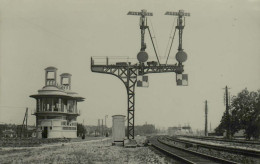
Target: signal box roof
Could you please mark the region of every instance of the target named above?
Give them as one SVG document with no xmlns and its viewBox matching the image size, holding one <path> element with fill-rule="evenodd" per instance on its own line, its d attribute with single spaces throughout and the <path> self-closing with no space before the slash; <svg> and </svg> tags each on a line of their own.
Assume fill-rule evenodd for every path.
<svg viewBox="0 0 260 164">
<path fill-rule="evenodd" d="M 71 91 L 69 91 L 62 89 L 57 86 L 46 86 L 42 88 L 43 89 L 38 90 L 38 94 L 31 95 L 29 96 L 33 98 L 50 97 L 56 97 L 69 99 L 73 99 L 79 101 L 77 102 L 84 101 L 85 98 L 80 96 L 75 92 Z"/>
<path fill-rule="evenodd" d="M 63 73 L 59 76 L 64 77 L 68 77 L 73 76 L 69 73 Z"/>
<path fill-rule="evenodd" d="M 55 67 L 51 66 L 46 68 L 45 69 L 45 70 L 50 71 L 56 71 L 58 69 Z"/>
</svg>

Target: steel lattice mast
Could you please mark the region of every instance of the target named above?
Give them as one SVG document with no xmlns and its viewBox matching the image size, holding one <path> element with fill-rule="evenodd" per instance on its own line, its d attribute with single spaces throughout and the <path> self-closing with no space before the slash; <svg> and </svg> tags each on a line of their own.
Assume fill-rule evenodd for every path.
<svg viewBox="0 0 260 164">
<path fill-rule="evenodd" d="M 137 76 L 152 73 L 156 73 L 175 72 L 176 74 L 180 74 L 184 71 L 182 63 L 184 61 L 179 61 L 178 64 L 166 65 L 157 64 L 149 65 L 145 63 L 148 59 L 148 55 L 145 51 L 146 47 L 144 40 L 145 34 L 145 30 L 148 28 L 146 20 L 146 16 L 151 16 L 154 14 L 148 13 L 145 9 L 140 12 L 129 12 L 128 15 L 136 15 L 140 16 L 141 41 L 141 47 L 140 51 L 137 55 L 137 59 L 139 60 L 139 63 L 132 64 L 127 62 L 123 63 L 111 64 L 109 62 L 109 58 L 106 58 L 106 64 L 101 64 L 95 63 L 94 58 L 91 58 L 91 71 L 101 73 L 113 75 L 119 78 L 124 84 L 126 88 L 127 92 L 128 107 L 127 108 L 127 139 L 134 139 L 134 135 L 135 111 L 135 85 L 137 81 Z"/>
</svg>

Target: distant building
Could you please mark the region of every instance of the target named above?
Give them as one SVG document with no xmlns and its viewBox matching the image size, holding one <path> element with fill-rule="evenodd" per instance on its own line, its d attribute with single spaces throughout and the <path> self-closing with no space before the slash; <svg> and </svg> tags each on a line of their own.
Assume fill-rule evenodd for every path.
<svg viewBox="0 0 260 164">
<path fill-rule="evenodd" d="M 36 117 L 36 127 L 37 131 L 36 136 L 39 138 L 77 138 L 77 117 L 81 114 L 77 107 L 77 103 L 84 101 L 84 98 L 80 96 L 75 92 L 71 91 L 71 77 L 72 75 L 68 73 L 64 73 L 60 75 L 60 85 L 58 85 L 56 76 L 57 72 L 57 68 L 53 67 L 49 67 L 45 69 L 45 85 L 42 89 L 38 90 L 38 94 L 33 95 L 29 96 L 36 99 L 36 110 L 33 112 Z"/>
<path fill-rule="evenodd" d="M 189 126 L 182 126 L 184 127 L 178 126 L 180 127 L 168 127 L 168 135 L 191 135 L 193 133 L 191 127 Z"/>
<path fill-rule="evenodd" d="M 11 129 L 7 130 L 4 130 L 3 132 L 3 136 L 6 138 L 12 138 L 17 136 L 15 131 Z"/>
</svg>

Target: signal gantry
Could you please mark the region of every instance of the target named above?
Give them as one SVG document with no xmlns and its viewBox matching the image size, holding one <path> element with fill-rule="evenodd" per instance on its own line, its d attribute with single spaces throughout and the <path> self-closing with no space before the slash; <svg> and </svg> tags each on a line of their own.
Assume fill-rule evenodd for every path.
<svg viewBox="0 0 260 164">
<path fill-rule="evenodd" d="M 160 62 L 153 43 L 154 50 L 158 61 L 148 61 L 149 56 L 145 51 L 146 47 L 145 40 L 145 30 L 148 29 L 152 43 L 154 42 L 151 36 L 151 33 L 147 24 L 147 16 L 153 16 L 153 13 L 148 12 L 145 10 L 141 10 L 141 12 L 131 12 L 133 11 L 128 12 L 128 15 L 136 15 L 140 16 L 140 20 L 141 40 L 141 48 L 138 54 L 137 53 L 137 58 L 139 62 L 132 64 L 129 62 L 122 62 L 112 63 L 108 57 L 105 58 L 106 63 L 100 63 L 94 61 L 100 59 L 100 58 L 91 57 L 91 71 L 94 72 L 108 74 L 113 75 L 119 78 L 124 84 L 126 88 L 127 92 L 128 103 L 127 112 L 127 139 L 134 139 L 134 134 L 135 112 L 135 88 L 136 82 L 138 87 L 148 87 L 148 76 L 145 76 L 145 74 L 153 73 L 157 73 L 176 72 L 176 77 L 177 85 L 187 85 L 187 75 L 182 74 L 184 70 L 183 67 L 184 67 L 182 63 L 188 58 L 186 53 L 178 53 L 183 52 L 182 49 L 182 45 L 179 45 L 179 51 L 176 55 L 176 58 L 179 64 L 160 64 Z M 182 34 L 182 24 L 183 23 L 179 22 L 179 30 L 181 31 L 179 34 Z M 181 16 L 179 14 L 179 21 Z M 180 38 L 183 35 L 179 35 Z M 170 13 L 166 15 L 171 15 Z M 177 54 L 179 55 L 177 59 Z M 179 39 L 180 41 L 183 39 Z"/>
</svg>

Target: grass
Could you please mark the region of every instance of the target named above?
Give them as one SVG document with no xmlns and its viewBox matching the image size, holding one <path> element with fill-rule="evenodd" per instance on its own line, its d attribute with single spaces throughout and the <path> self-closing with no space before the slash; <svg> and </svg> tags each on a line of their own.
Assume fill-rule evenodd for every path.
<svg viewBox="0 0 260 164">
<path fill-rule="evenodd" d="M 164 158 L 160 157 L 148 148 L 146 147 L 128 148 L 124 148 L 121 146 L 111 146 L 111 141 L 105 141 L 98 140 L 90 142 L 81 141 L 68 143 L 66 144 L 48 147 L 47 145 L 33 148 L 15 149 L 0 149 L 0 164 L 11 163 L 17 163 L 21 164 L 34 163 L 47 163 L 60 164 L 87 163 L 91 164 L 102 163 L 111 164 L 134 163 L 165 163 Z"/>
</svg>

